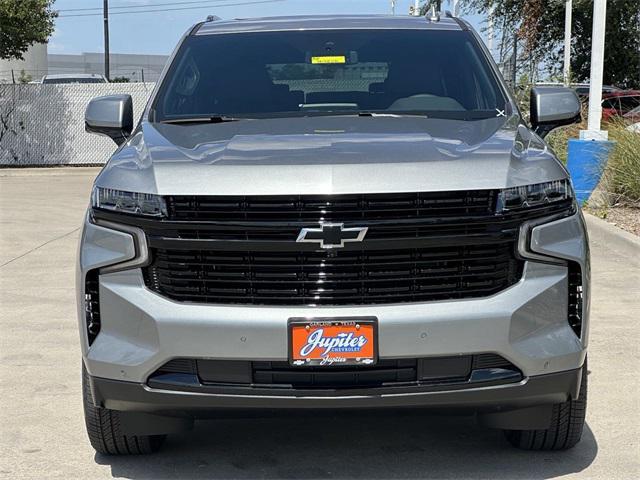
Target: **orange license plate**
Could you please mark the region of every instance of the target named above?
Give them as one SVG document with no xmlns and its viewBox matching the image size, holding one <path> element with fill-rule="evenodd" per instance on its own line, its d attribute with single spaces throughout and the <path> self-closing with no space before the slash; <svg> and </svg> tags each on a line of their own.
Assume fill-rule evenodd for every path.
<svg viewBox="0 0 640 480">
<path fill-rule="evenodd" d="M 328 366 L 359 365 L 374 365 L 377 359 L 377 319 L 373 317 L 360 317 L 356 318 L 315 318 L 311 319 L 294 318 L 289 320 L 289 346 L 290 352 L 289 359 L 292 366 Z"/>
</svg>

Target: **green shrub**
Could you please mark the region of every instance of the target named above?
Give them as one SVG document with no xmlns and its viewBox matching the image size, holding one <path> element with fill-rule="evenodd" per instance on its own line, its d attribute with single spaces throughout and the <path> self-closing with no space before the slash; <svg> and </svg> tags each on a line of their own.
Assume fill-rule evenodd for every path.
<svg viewBox="0 0 640 480">
<path fill-rule="evenodd" d="M 602 186 L 610 197 L 609 202 L 613 204 L 622 203 L 640 207 L 640 134 L 626 129 L 628 125 L 621 121 L 609 122 L 605 127 L 609 132 L 609 139 L 616 142 L 604 172 Z"/>
</svg>

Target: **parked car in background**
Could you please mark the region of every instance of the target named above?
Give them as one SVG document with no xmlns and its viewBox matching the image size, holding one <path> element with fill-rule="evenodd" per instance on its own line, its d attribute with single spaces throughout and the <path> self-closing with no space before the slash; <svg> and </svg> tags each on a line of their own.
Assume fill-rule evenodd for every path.
<svg viewBox="0 0 640 480">
<path fill-rule="evenodd" d="M 583 83 L 581 84 L 571 84 L 571 88 L 573 88 L 580 97 L 589 97 L 590 85 L 587 83 Z M 608 85 L 602 85 L 602 93 L 603 95 L 615 92 L 621 91 L 621 89 L 617 87 Z"/>
<path fill-rule="evenodd" d="M 45 75 L 42 79 L 41 84 L 69 84 L 92 83 L 108 83 L 107 79 L 103 75 L 97 74 L 90 74 L 81 73 L 77 74 L 57 74 Z"/>
<path fill-rule="evenodd" d="M 603 96 L 602 105 L 602 115 L 605 120 L 626 115 L 640 106 L 640 90 L 620 90 L 622 91 L 612 92 Z"/>
<path fill-rule="evenodd" d="M 627 120 L 633 121 L 635 122 L 640 121 L 640 105 L 631 110 L 623 115 L 624 119 Z"/>
<path fill-rule="evenodd" d="M 625 121 L 631 122 L 631 125 L 628 126 L 626 130 L 637 133 L 640 133 L 640 105 L 632 110 L 623 115 Z"/>
<path fill-rule="evenodd" d="M 587 83 L 574 83 L 570 84 L 570 88 L 574 89 L 580 98 L 585 98 L 589 96 L 590 85 Z M 621 91 L 621 89 L 617 87 L 609 85 L 602 85 L 602 93 L 603 95 L 616 92 Z M 564 85 L 559 82 L 538 82 L 536 86 L 541 87 L 550 86 L 557 87 L 561 87 Z"/>
</svg>

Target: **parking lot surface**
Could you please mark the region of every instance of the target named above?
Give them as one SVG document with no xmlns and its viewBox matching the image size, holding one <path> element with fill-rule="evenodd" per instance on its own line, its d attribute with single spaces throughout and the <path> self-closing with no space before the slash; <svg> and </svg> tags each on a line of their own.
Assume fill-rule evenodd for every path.
<svg viewBox="0 0 640 480">
<path fill-rule="evenodd" d="M 589 400 L 586 429 L 581 443 L 569 452 L 521 452 L 510 447 L 498 431 L 482 429 L 468 417 L 408 416 L 370 416 L 366 417 L 211 420 L 198 423 L 192 433 L 170 437 L 159 454 L 146 457 L 108 457 L 95 454 L 87 441 L 83 422 L 80 386 L 81 361 L 74 297 L 74 266 L 79 229 L 97 169 L 0 170 L 0 405 L 0 478 L 14 479 L 75 478 L 89 479 L 112 478 L 150 479 L 163 478 L 342 478 L 376 479 L 391 478 L 479 478 L 496 479 L 535 478 L 640 479 L 640 319 L 640 249 L 621 248 L 598 235 L 592 235 L 592 322 L 589 359 Z"/>
</svg>

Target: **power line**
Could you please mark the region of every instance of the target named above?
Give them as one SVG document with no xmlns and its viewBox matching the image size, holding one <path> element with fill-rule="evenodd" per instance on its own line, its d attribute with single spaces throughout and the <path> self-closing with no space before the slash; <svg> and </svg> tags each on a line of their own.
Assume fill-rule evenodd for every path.
<svg viewBox="0 0 640 480">
<path fill-rule="evenodd" d="M 137 14 L 140 13 L 154 13 L 189 10 L 208 9 L 213 5 L 206 5 L 204 6 L 190 7 L 170 8 L 147 10 L 121 11 L 117 12 L 110 12 L 110 15 Z M 216 5 L 220 8 L 232 6 L 237 6 L 269 3 L 282 2 L 287 0 L 259 0 L 257 1 L 251 1 Z M 82 17 L 95 16 L 103 16 L 103 13 L 85 13 L 83 14 L 59 15 L 58 18 Z M 228 0 L 218 0 L 221 1 L 230 1 Z"/>
<path fill-rule="evenodd" d="M 195 4 L 212 3 L 222 2 L 230 0 L 191 0 L 189 1 L 185 1 L 162 3 L 153 4 L 118 6 L 110 6 L 110 11 L 117 9 L 130 9 L 149 8 L 153 8 L 167 6 L 174 6 Z M 101 11 L 103 7 L 93 7 L 89 8 L 73 8 L 56 10 L 59 12 L 69 12 L 92 11 Z"/>
</svg>

